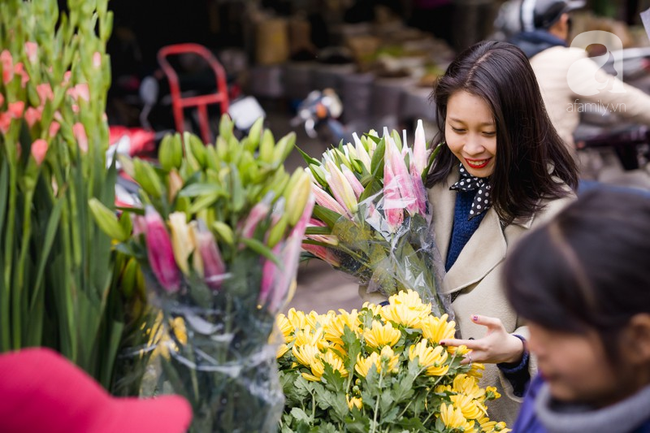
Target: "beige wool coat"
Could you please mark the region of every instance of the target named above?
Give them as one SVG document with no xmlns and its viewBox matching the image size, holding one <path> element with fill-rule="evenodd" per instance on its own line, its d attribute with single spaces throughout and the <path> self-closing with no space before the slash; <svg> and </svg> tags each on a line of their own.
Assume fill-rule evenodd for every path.
<svg viewBox="0 0 650 433">
<path fill-rule="evenodd" d="M 528 337 L 528 331 L 509 304 L 506 298 L 501 274 L 504 262 L 510 248 L 523 236 L 532 229 L 544 223 L 575 199 L 575 195 L 549 201 L 543 209 L 530 218 L 516 220 L 504 228 L 494 208 L 489 209 L 475 232 L 462 250 L 456 261 L 443 278 L 442 285 L 439 289 L 441 293 L 450 295 L 458 293 L 452 305 L 457 325 L 463 339 L 473 338 L 478 339 L 485 335 L 486 328 L 470 321 L 471 315 L 477 314 L 501 319 L 507 332 Z M 433 227 L 436 243 L 443 259 L 446 258 L 453 226 L 456 192 L 448 189 L 459 179 L 459 174 L 456 170 L 448 179 L 433 186 L 429 191 L 429 199 L 433 209 Z M 513 395 L 510 384 L 494 364 L 486 364 L 480 386 L 496 386 L 502 397 L 490 403 L 489 413 L 492 420 L 506 421 L 510 427 L 514 424 L 522 399 Z"/>
</svg>

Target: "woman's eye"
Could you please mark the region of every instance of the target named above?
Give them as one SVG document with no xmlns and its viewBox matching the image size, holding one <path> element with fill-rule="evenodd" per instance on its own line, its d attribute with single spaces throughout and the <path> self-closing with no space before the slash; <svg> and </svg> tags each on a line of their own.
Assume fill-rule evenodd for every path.
<svg viewBox="0 0 650 433">
<path fill-rule="evenodd" d="M 464 131 L 466 130 L 462 129 L 451 127 L 452 131 L 456 132 L 457 133 L 461 133 L 466 132 Z"/>
<path fill-rule="evenodd" d="M 494 131 L 492 132 L 483 132 L 484 135 L 488 137 L 492 137 L 496 135 L 496 132 Z"/>
</svg>

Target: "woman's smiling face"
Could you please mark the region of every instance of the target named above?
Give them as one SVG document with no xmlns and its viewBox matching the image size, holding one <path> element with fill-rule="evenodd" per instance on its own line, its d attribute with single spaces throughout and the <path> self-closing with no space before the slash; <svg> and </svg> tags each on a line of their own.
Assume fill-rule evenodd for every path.
<svg viewBox="0 0 650 433">
<path fill-rule="evenodd" d="M 446 143 L 450 150 L 462 163 L 465 168 L 471 175 L 482 178 L 490 176 L 494 171 L 497 142 L 496 127 L 491 109 L 483 99 L 466 91 L 456 91 L 448 100 L 445 130 Z"/>
</svg>

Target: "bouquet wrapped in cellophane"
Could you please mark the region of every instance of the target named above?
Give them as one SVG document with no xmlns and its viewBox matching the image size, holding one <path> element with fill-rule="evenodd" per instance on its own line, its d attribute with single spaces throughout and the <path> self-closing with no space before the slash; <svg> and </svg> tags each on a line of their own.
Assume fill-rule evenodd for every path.
<svg viewBox="0 0 650 433">
<path fill-rule="evenodd" d="M 427 146 L 422 122 L 418 121 L 413 146 L 409 146 L 405 131 L 402 137 L 395 131 L 390 134 L 386 128 L 381 138 L 373 131 L 360 138 L 354 133 L 354 144 L 349 143 L 327 150 L 319 161 L 303 153 L 312 182 L 316 204 L 303 246 L 310 256 L 324 260 L 336 268 L 356 277 L 367 293 L 379 293 L 385 298 L 406 289 L 414 290 L 426 302 L 432 304 L 432 312 L 437 316 L 450 312 L 449 302 L 436 292 L 436 283 L 442 270 L 431 228 L 431 212 L 423 180 L 435 155 Z"/>
<path fill-rule="evenodd" d="M 121 224 L 105 211 L 104 225 L 113 227 L 116 239 L 123 241 L 117 248 L 141 260 L 152 303 L 162 309 L 166 331 L 159 344 L 165 345 L 158 359 L 162 366 L 154 392 L 173 392 L 186 396 L 195 412 L 191 431 L 250 432 L 275 431 L 284 400 L 277 377 L 276 346 L 269 343 L 276 314 L 293 291 L 304 232 L 314 206 L 309 177 L 302 168 L 290 175 L 284 171 L 284 161 L 294 146 L 295 134 L 291 133 L 276 142 L 270 130 L 262 130 L 262 118 L 255 123 L 248 136 L 240 140 L 234 137 L 232 121 L 224 115 L 215 145 L 205 144 L 189 133 L 166 137 L 160 145 L 158 166 L 139 159 L 121 161 L 125 169 L 142 187 L 141 197 L 145 214 L 133 217 L 131 235 L 128 221 Z"/>
<path fill-rule="evenodd" d="M 461 360 L 468 350 L 465 346 L 446 347 L 439 344 L 441 340 L 454 337 L 455 323 L 447 320 L 447 316 L 433 317 L 430 304 L 424 304 L 415 291 L 404 291 L 389 298 L 388 305 L 382 306 L 366 303 L 361 310 L 308 314 L 291 309 L 287 315 L 278 316 L 278 324 L 286 341 L 277 352 L 281 381 L 287 398 L 280 429 L 282 433 L 310 431 L 327 432 L 427 432 L 446 433 L 469 432 L 508 432 L 505 423 L 490 420 L 487 414 L 487 402 L 500 397 L 494 387 L 480 388 L 477 383 L 484 365 L 476 363 L 461 365 Z"/>
</svg>

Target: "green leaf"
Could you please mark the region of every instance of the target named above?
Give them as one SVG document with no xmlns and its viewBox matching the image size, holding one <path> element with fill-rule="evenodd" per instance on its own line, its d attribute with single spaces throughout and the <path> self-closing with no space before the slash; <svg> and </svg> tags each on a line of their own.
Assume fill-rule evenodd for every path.
<svg viewBox="0 0 650 433">
<path fill-rule="evenodd" d="M 193 201 L 188 211 L 191 214 L 195 214 L 213 204 L 221 195 L 220 193 L 213 193 L 211 194 L 204 195 Z"/>
<path fill-rule="evenodd" d="M 371 175 L 381 182 L 383 179 L 384 165 L 385 145 L 385 141 L 381 140 L 378 144 L 372 156 L 371 161 Z"/>
<path fill-rule="evenodd" d="M 302 409 L 295 407 L 290 412 L 291 416 L 300 422 L 303 422 L 311 424 L 313 423 L 313 421 L 312 417 L 306 414 Z"/>
<path fill-rule="evenodd" d="M 305 231 L 305 235 L 330 235 L 332 230 L 328 227 L 307 227 Z"/>
<path fill-rule="evenodd" d="M 320 166 L 321 164 L 319 160 L 313 158 L 306 153 L 302 150 L 296 145 L 295 147 L 308 165 L 315 165 Z"/>
<path fill-rule="evenodd" d="M 312 213 L 314 217 L 318 219 L 324 223 L 329 227 L 333 227 L 343 216 L 329 209 L 319 205 L 315 205 Z"/>
<path fill-rule="evenodd" d="M 213 183 L 194 183 L 185 187 L 179 192 L 179 196 L 188 197 L 194 197 L 202 195 L 217 194 L 225 196 L 225 193 L 223 189 L 220 185 Z"/>
<path fill-rule="evenodd" d="M 277 257 L 273 254 L 272 250 L 268 248 L 261 242 L 256 239 L 250 238 L 241 238 L 240 241 L 248 247 L 257 253 L 263 256 L 272 261 L 280 268 L 284 268 L 284 266 Z"/>
</svg>

